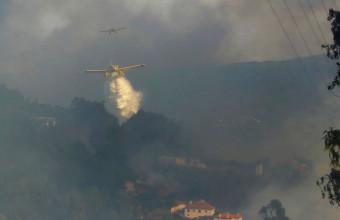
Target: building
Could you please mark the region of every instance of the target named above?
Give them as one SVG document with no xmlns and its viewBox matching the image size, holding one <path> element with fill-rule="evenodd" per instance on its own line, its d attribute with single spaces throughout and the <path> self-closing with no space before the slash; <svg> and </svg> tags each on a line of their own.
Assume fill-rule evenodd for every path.
<svg viewBox="0 0 340 220">
<path fill-rule="evenodd" d="M 135 193 L 136 189 L 135 188 L 134 182 L 128 181 L 126 181 L 125 184 L 125 188 L 126 192 L 128 192 Z"/>
<path fill-rule="evenodd" d="M 196 202 L 191 202 L 185 207 L 184 212 L 184 216 L 188 218 L 195 218 L 205 216 L 213 216 L 215 213 L 215 207 L 214 207 L 208 203 L 203 200 L 200 200 Z"/>
<path fill-rule="evenodd" d="M 214 216 L 213 215 L 213 220 L 242 220 L 242 215 L 238 214 L 240 213 L 235 214 L 227 213 L 221 213 L 219 214 L 218 214 Z"/>
<path fill-rule="evenodd" d="M 166 165 L 174 165 L 188 167 L 204 168 L 208 167 L 203 163 L 201 163 L 198 159 L 190 158 L 176 157 L 166 156 L 162 156 L 158 158 L 158 160 L 161 164 Z"/>
<path fill-rule="evenodd" d="M 255 169 L 255 175 L 258 176 L 262 176 L 263 174 L 263 165 L 262 164 L 258 164 Z"/>
<path fill-rule="evenodd" d="M 56 123 L 56 118 L 52 117 L 45 117 L 42 116 L 38 117 L 33 117 L 33 118 L 35 122 L 35 124 L 42 125 L 40 126 L 47 127 L 55 127 L 57 122 Z"/>
<path fill-rule="evenodd" d="M 182 210 L 186 207 L 186 204 L 179 204 L 179 205 L 172 207 L 170 211 L 171 213 L 172 214 L 173 214 Z"/>
</svg>

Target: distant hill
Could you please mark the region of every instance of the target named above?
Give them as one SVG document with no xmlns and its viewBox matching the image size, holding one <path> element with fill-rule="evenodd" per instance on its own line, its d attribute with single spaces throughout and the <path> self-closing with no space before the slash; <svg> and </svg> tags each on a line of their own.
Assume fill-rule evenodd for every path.
<svg viewBox="0 0 340 220">
<path fill-rule="evenodd" d="M 160 69 L 154 70 L 146 76 L 136 75 L 130 75 L 131 80 L 137 88 L 145 91 L 144 108 L 163 113 L 168 116 L 183 121 L 186 125 L 191 126 L 198 136 L 197 144 L 214 156 L 227 155 L 227 159 L 235 159 L 240 158 L 241 153 L 250 149 L 258 149 L 256 154 L 253 150 L 250 156 L 259 155 L 258 159 L 271 155 L 261 153 L 261 147 L 269 143 L 263 143 L 269 133 L 280 132 L 283 124 L 295 119 L 300 120 L 299 124 L 304 125 L 303 121 L 322 117 L 325 124 L 318 129 L 320 133 L 331 124 L 324 106 L 332 113 L 336 114 L 339 110 L 332 99 L 338 100 L 330 94 L 326 87 L 328 82 L 331 82 L 337 70 L 335 63 L 331 64 L 324 55 L 315 57 L 317 66 L 310 57 L 302 60 L 308 75 L 298 60 L 239 63 L 218 67 L 206 67 L 198 68 L 186 67 L 174 69 Z M 223 148 L 232 149 L 232 153 L 225 154 Z M 321 125 L 319 120 L 316 125 Z"/>
</svg>

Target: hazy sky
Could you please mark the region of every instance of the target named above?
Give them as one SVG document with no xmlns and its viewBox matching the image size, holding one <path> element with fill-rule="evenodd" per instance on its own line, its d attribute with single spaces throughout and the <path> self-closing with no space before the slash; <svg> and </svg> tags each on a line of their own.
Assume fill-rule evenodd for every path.
<svg viewBox="0 0 340 220">
<path fill-rule="evenodd" d="M 83 69 L 104 67 L 111 61 L 122 66 L 143 63 L 148 65 L 147 69 L 139 70 L 141 74 L 152 71 L 156 66 L 167 69 L 179 66 L 225 65 L 235 62 L 273 60 L 279 60 L 295 57 L 267 1 L 259 0 L 248 1 L 244 0 L 164 0 L 160 1 L 144 0 L 101 0 L 97 1 L 83 0 L 46 1 L 36 0 L 11 0 L 1 2 L 0 39 L 0 75 L 1 79 L 12 87 L 17 88 L 28 96 L 46 102 L 68 105 L 73 96 L 84 96 L 91 99 L 101 99 L 103 79 L 99 77 L 84 76 Z M 281 1 L 273 1 L 272 3 L 302 57 L 308 54 L 301 41 L 285 7 Z M 318 42 L 313 37 L 297 1 L 287 0 L 289 5 L 303 31 L 314 55 L 321 52 Z M 323 27 L 326 38 L 330 41 L 331 37 L 325 11 L 319 1 L 311 0 L 318 19 Z M 320 40 L 322 39 L 306 0 L 301 0 Z M 98 31 L 113 27 L 128 27 L 117 34 L 102 33 Z M 325 0 L 327 6 L 332 6 L 333 1 Z M 88 87 L 92 87 L 89 93 Z"/>
<path fill-rule="evenodd" d="M 167 85 L 169 78 L 164 78 L 164 72 L 178 68 L 197 68 L 198 73 L 204 67 L 214 67 L 239 62 L 292 59 L 296 57 L 288 42 L 267 1 L 261 0 L 248 1 L 244 0 L 164 0 L 160 1 L 146 0 L 101 0 L 97 1 L 85 0 L 44 1 L 38 0 L 13 0 L 9 1 L 1 1 L 0 40 L 0 80 L 23 93 L 26 98 L 37 99 L 41 102 L 68 106 L 73 97 L 80 96 L 94 100 L 103 100 L 103 91 L 106 78 L 99 74 L 84 74 L 85 69 L 104 68 L 111 61 L 122 66 L 146 63 L 146 67 L 128 73 L 126 78 L 131 79 L 132 85 L 143 92 L 144 96 L 143 108 L 162 113 L 180 120 L 187 120 L 177 116 L 187 113 L 188 117 L 194 112 L 184 100 L 197 104 L 196 109 L 206 111 L 206 115 L 220 115 L 216 112 L 227 112 L 224 118 L 232 117 L 223 105 L 203 106 L 201 98 L 220 91 L 214 86 L 205 85 L 205 89 L 188 91 L 192 88 L 191 81 L 204 81 L 202 72 L 189 76 L 184 73 L 189 80 L 185 82 L 173 80 L 171 84 Z M 309 55 L 282 0 L 271 2 L 300 56 Z M 313 55 L 321 53 L 320 45 L 314 37 L 297 1 L 289 0 L 287 2 L 293 13 Z M 316 16 L 320 23 L 327 41 L 331 43 L 330 25 L 326 18 L 326 12 L 320 1 L 310 0 Z M 323 41 L 312 11 L 310 9 L 307 0 L 301 0 L 320 42 Z M 175 90 L 185 89 L 182 93 L 168 99 L 157 94 L 166 94 L 161 90 Z M 127 27 L 116 34 L 106 34 L 99 31 L 111 28 Z M 265 105 L 276 100 L 275 97 L 265 99 L 257 105 Z M 260 88 L 268 89 L 269 81 L 258 81 Z M 141 80 L 155 82 L 149 87 L 143 87 Z M 335 1 L 325 0 L 326 7 L 334 6 Z M 210 122 L 211 118 L 206 119 L 198 113 L 197 117 Z M 219 140 L 214 135 L 209 142 Z M 240 115 L 236 117 L 254 117 L 251 115 Z M 151 87 L 158 91 L 151 93 Z M 267 94 L 274 94 L 269 89 Z M 225 94 L 231 97 L 236 94 Z M 270 115 L 270 107 L 266 112 Z M 224 131 L 220 135 L 225 138 Z M 218 119 L 210 123 L 215 124 Z M 233 103 L 239 102 L 236 98 Z M 221 142 L 225 141 L 222 137 Z"/>
<path fill-rule="evenodd" d="M 74 97 L 79 96 L 94 100 L 103 100 L 104 86 L 106 79 L 99 73 L 90 74 L 84 73 L 85 69 L 105 68 L 111 61 L 122 66 L 146 63 L 146 67 L 128 72 L 127 77 L 135 88 L 142 91 L 144 99 L 142 108 L 165 114 L 170 117 L 188 122 L 197 121 L 196 126 L 203 126 L 209 129 L 221 119 L 259 117 L 255 115 L 246 115 L 243 109 L 262 105 L 265 110 L 259 115 L 277 115 L 279 125 L 290 135 L 291 128 L 284 117 L 273 110 L 268 104 L 274 103 L 280 90 L 290 91 L 283 85 L 276 91 L 270 80 L 254 80 L 250 78 L 246 83 L 250 89 L 244 96 L 230 93 L 238 90 L 226 88 L 223 80 L 234 80 L 227 73 L 225 78 L 215 75 L 211 77 L 205 67 L 216 67 L 239 62 L 292 59 L 296 57 L 277 20 L 267 1 L 263 0 L 164 0 L 160 1 L 146 0 L 101 0 L 97 1 L 85 0 L 65 0 L 61 1 L 45 0 L 12 0 L 1 1 L 0 38 L 0 80 L 23 93 L 25 97 L 42 102 L 67 106 Z M 330 26 L 326 18 L 326 11 L 320 1 L 309 0 L 315 12 L 311 11 L 307 0 L 300 0 L 317 35 L 318 42 L 314 37 L 300 6 L 296 0 L 286 0 L 314 56 L 321 53 L 320 44 L 323 40 L 315 20 L 314 13 L 320 23 L 327 42 L 331 42 L 332 36 L 329 30 Z M 271 0 L 272 4 L 300 56 L 309 56 L 283 1 Z M 207 143 L 224 146 L 226 129 L 207 136 Z M 182 73 L 174 72 L 179 68 L 196 68 L 197 73 L 187 73 L 183 70 L 183 80 L 179 80 Z M 116 34 L 101 33 L 100 30 L 112 28 L 127 27 Z M 336 1 L 324 0 L 326 7 L 333 7 Z M 257 96 L 249 96 L 252 86 L 259 86 L 252 94 L 259 92 Z M 291 109 L 298 106 L 279 102 L 285 108 Z M 316 87 L 325 89 L 325 85 L 318 81 Z M 253 105 L 237 105 L 241 103 L 247 103 L 248 98 Z M 288 120 L 294 120 L 296 116 L 292 115 Z M 253 98 L 258 99 L 258 103 L 251 101 Z M 284 71 L 298 71 L 289 68 Z M 203 102 L 219 97 L 208 103 Z M 302 85 L 308 87 L 308 82 Z M 244 83 L 240 81 L 241 88 Z"/>
</svg>

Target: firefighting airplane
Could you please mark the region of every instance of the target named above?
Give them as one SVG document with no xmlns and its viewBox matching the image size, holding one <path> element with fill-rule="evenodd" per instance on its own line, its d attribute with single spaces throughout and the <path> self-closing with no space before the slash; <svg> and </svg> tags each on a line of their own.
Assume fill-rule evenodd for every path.
<svg viewBox="0 0 340 220">
<path fill-rule="evenodd" d="M 116 33 L 118 33 L 118 30 L 123 30 L 127 28 L 123 27 L 122 28 L 118 28 L 116 29 L 112 28 L 108 30 L 102 30 L 99 32 L 106 32 L 110 34 L 113 32 Z"/>
<path fill-rule="evenodd" d="M 116 76 L 123 77 L 125 76 L 124 72 L 131 69 L 139 67 L 143 67 L 147 65 L 143 64 L 131 66 L 120 68 L 119 69 L 118 65 L 112 65 L 112 63 L 110 63 L 111 66 L 112 67 L 106 70 L 87 70 L 84 72 L 105 72 L 105 77 L 109 78 L 112 77 Z"/>
</svg>

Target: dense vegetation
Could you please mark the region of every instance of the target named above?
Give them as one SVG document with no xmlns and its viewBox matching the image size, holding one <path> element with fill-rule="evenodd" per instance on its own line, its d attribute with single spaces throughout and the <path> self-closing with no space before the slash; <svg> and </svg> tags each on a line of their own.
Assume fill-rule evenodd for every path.
<svg viewBox="0 0 340 220">
<path fill-rule="evenodd" d="M 316 183 L 321 189 L 322 197 L 327 198 L 330 204 L 332 205 L 336 204 L 340 207 L 340 165 L 339 161 L 340 155 L 340 130 L 332 127 L 325 131 L 324 132 L 324 138 L 325 142 L 324 149 L 328 152 L 330 159 L 330 165 L 331 169 L 330 173 L 322 176 Z M 333 9 L 329 9 L 329 15 L 327 19 L 331 22 L 331 29 L 333 36 L 333 43 L 327 44 L 321 46 L 327 50 L 327 56 L 331 59 L 339 59 L 340 39 L 340 12 Z M 328 85 L 328 90 L 334 90 L 340 86 L 340 64 L 337 63 L 338 70 L 332 82 Z"/>
<path fill-rule="evenodd" d="M 276 177 L 281 178 L 283 173 L 297 177 L 302 173 L 284 163 L 272 170 L 269 177 L 267 164 L 267 175 L 260 178 L 255 176 L 253 170 L 247 173 L 241 170 L 250 166 L 234 162 L 229 163 L 203 159 L 204 152 L 196 152 L 193 138 L 184 129 L 182 123 L 167 118 L 163 115 L 141 111 L 120 126 L 116 117 L 106 112 L 103 103 L 87 101 L 82 98 L 75 98 L 69 108 L 65 108 L 37 103 L 26 99 L 17 91 L 8 89 L 5 85 L 0 85 L 0 213 L 6 215 L 8 219 L 133 219 L 146 215 L 150 219 L 181 219 L 178 215 L 170 216 L 169 209 L 179 201 L 205 199 L 217 207 L 238 211 L 241 207 L 246 205 L 248 195 L 253 191 L 263 188 Z M 208 168 L 202 168 L 191 166 L 179 166 L 175 164 L 165 164 L 159 160 L 160 156 L 195 158 L 206 164 Z M 127 181 L 134 183 L 135 192 L 127 192 L 125 185 Z"/>
</svg>

